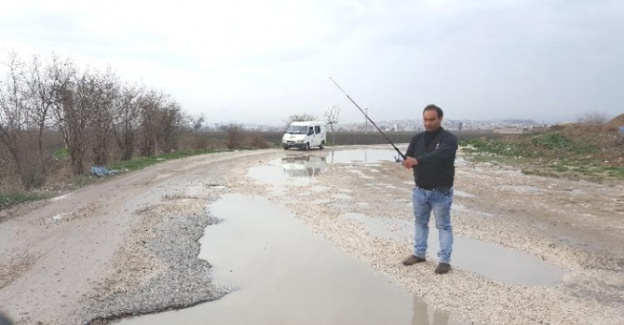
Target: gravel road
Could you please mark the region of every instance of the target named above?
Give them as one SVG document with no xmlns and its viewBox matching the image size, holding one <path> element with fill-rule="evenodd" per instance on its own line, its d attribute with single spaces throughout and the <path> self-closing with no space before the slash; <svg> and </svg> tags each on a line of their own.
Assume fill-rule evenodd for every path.
<svg viewBox="0 0 624 325">
<path fill-rule="evenodd" d="M 624 324 L 624 275 L 624 184 L 600 184 L 524 175 L 511 167 L 490 163 L 473 163 L 462 153 L 458 159 L 453 216 L 454 231 L 458 238 L 488 243 L 500 248 L 529 255 L 563 271 L 561 278 L 555 284 L 539 285 L 501 281 L 479 270 L 479 265 L 471 269 L 456 265 L 449 275 L 435 275 L 433 257 L 423 265 L 404 267 L 399 261 L 410 252 L 411 233 L 400 226 L 411 223 L 411 173 L 392 161 L 340 161 L 341 155 L 368 152 L 370 159 L 385 146 L 305 151 L 262 150 L 212 154 L 168 162 L 93 185 L 51 200 L 24 205 L 0 212 L 0 310 L 20 324 L 104 324 L 121 317 L 181 308 L 221 298 L 228 291 L 213 284 L 210 277 L 210 261 L 198 260 L 199 242 L 205 227 L 218 222 L 205 208 L 227 192 L 262 196 L 274 203 L 286 207 L 313 231 L 354 257 L 368 263 L 378 272 L 422 297 L 428 305 L 450 312 L 473 324 Z M 292 174 L 287 180 L 272 179 L 269 171 L 277 168 L 279 172 Z M 466 255 L 480 256 L 482 251 L 468 250 Z"/>
</svg>

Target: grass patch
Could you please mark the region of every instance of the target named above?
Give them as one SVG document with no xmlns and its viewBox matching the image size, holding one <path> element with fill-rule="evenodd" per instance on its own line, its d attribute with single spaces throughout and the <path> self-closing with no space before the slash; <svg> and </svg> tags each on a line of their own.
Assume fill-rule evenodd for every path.
<svg viewBox="0 0 624 325">
<path fill-rule="evenodd" d="M 180 151 L 176 152 L 157 155 L 150 157 L 138 157 L 134 159 L 127 161 L 121 161 L 113 164 L 109 166 L 109 169 L 125 171 L 132 171 L 140 169 L 163 162 L 165 161 L 179 159 L 191 156 L 220 152 L 228 151 L 230 150 L 224 150 L 205 149 L 201 150 L 185 151 Z"/>
<path fill-rule="evenodd" d="M 51 194 L 31 193 L 12 193 L 10 194 L 0 194 L 0 210 L 8 208 L 22 203 L 46 199 L 52 196 Z"/>
<path fill-rule="evenodd" d="M 469 153 L 468 159 L 482 162 L 487 161 L 516 166 L 520 167 L 523 173 L 527 174 L 561 178 L 580 179 L 599 182 L 607 180 L 624 180 L 624 165 L 609 163 L 615 161 L 621 161 L 621 156 L 605 156 L 605 153 L 618 152 L 611 150 L 602 143 L 592 142 L 591 139 L 600 139 L 599 134 L 593 137 L 583 133 L 582 137 L 571 134 L 566 134 L 557 130 L 547 131 L 547 132 L 531 134 L 509 136 L 497 138 L 481 138 L 467 139 L 461 142 L 462 150 Z"/>
<path fill-rule="evenodd" d="M 182 151 L 171 153 L 163 154 L 151 157 L 141 157 L 128 161 L 123 161 L 112 164 L 109 169 L 129 171 L 133 171 L 141 169 L 151 165 L 157 164 L 165 161 L 178 159 L 197 155 L 227 151 L 231 150 L 223 150 L 203 149 L 205 150 Z M 0 210 L 12 207 L 19 204 L 34 201 L 50 198 L 57 194 L 55 191 L 46 193 L 36 192 L 20 193 L 0 194 Z M 100 181 L 102 179 L 89 175 L 74 176 L 70 181 L 72 189 L 80 188 Z M 66 149 L 58 150 L 54 153 L 55 157 L 65 157 Z"/>
<path fill-rule="evenodd" d="M 69 159 L 70 156 L 69 151 L 67 148 L 62 148 L 55 150 L 52 154 L 53 158 L 58 159 Z"/>
<path fill-rule="evenodd" d="M 553 132 L 551 133 L 545 133 L 513 136 L 498 138 L 480 138 L 470 139 L 462 141 L 462 145 L 468 146 L 468 150 L 479 152 L 487 152 L 500 155 L 507 156 L 560 159 L 570 158 L 577 159 L 584 155 L 591 155 L 600 151 L 599 147 L 595 145 L 581 142 L 576 142 L 559 132 Z"/>
</svg>

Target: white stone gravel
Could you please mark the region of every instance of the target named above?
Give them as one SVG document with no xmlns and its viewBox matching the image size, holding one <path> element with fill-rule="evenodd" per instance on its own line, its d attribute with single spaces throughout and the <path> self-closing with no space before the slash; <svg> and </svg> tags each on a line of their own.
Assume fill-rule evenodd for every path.
<svg viewBox="0 0 624 325">
<path fill-rule="evenodd" d="M 525 175 L 511 167 L 488 163 L 473 163 L 463 157 L 458 160 L 453 225 L 456 236 L 488 242 L 530 254 L 565 270 L 563 278 L 555 285 L 544 286 L 504 283 L 456 266 L 448 275 L 434 275 L 434 260 L 406 268 L 399 263 L 411 250 L 411 235 L 400 225 L 411 221 L 411 172 L 390 161 L 371 164 L 331 163 L 314 169 L 315 176 L 306 181 L 283 179 L 271 184 L 249 176 L 249 168 L 260 166 L 278 167 L 282 157 L 303 155 L 324 156 L 332 151 L 265 150 L 216 154 L 170 162 L 82 189 L 62 198 L 23 206 L 0 212 L 0 309 L 21 324 L 102 324 L 117 317 L 178 308 L 221 297 L 227 290 L 213 286 L 208 276 L 209 262 L 197 260 L 198 240 L 205 226 L 216 221 L 205 208 L 226 192 L 264 196 L 274 203 L 288 208 L 312 230 L 397 283 L 422 297 L 429 306 L 448 311 L 472 324 L 624 324 L 624 248 L 624 184 L 598 184 Z M 375 227 L 385 227 L 382 232 L 372 231 L 359 215 L 379 219 Z M 434 245 L 429 253 L 432 257 L 437 249 Z"/>
</svg>

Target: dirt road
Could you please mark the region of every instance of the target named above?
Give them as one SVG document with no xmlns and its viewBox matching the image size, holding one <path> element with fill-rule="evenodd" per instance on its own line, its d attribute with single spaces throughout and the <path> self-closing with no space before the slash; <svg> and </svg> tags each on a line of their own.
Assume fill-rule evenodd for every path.
<svg viewBox="0 0 624 325">
<path fill-rule="evenodd" d="M 349 254 L 369 264 L 381 274 L 422 297 L 427 304 L 460 316 L 466 323 L 483 324 L 624 324 L 624 297 L 624 184 L 599 184 L 523 175 L 512 168 L 489 163 L 471 163 L 462 155 L 458 158 L 453 215 L 454 231 L 458 239 L 452 273 L 442 276 L 434 275 L 436 244 L 430 247 L 428 263 L 405 268 L 399 262 L 411 249 L 411 173 L 388 159 L 392 151 L 361 147 L 355 150 L 293 151 L 274 150 L 215 154 L 169 162 L 82 189 L 52 200 L 0 211 L 0 310 L 21 324 L 94 324 L 125 316 L 185 307 L 222 297 L 226 292 L 213 284 L 209 275 L 210 263 L 197 258 L 199 242 L 205 227 L 217 221 L 205 208 L 226 193 L 258 195 L 287 208 L 311 229 Z M 554 270 L 552 274 L 539 273 L 523 278 L 524 270 L 515 278 L 504 278 L 506 271 L 492 268 L 507 265 L 528 256 L 529 271 L 537 269 Z M 493 250 L 484 251 L 482 244 L 491 245 Z"/>
</svg>

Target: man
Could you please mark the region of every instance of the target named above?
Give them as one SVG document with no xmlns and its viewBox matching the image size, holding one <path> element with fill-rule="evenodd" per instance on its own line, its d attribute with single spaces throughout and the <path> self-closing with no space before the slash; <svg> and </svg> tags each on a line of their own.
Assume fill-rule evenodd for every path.
<svg viewBox="0 0 624 325">
<path fill-rule="evenodd" d="M 430 215 L 433 209 L 435 217 L 436 228 L 438 229 L 440 249 L 438 253 L 439 263 L 435 270 L 435 274 L 444 274 L 449 272 L 451 268 L 450 262 L 452 250 L 453 238 L 450 211 L 453 197 L 454 163 L 458 146 L 456 136 L 445 130 L 441 126 L 443 115 L 442 109 L 434 105 L 429 105 L 423 109 L 423 120 L 425 131 L 414 136 L 409 144 L 403 166 L 408 169 L 412 168 L 416 185 L 413 190 L 413 207 L 415 219 L 415 237 L 413 254 L 407 257 L 403 262 L 405 266 L 425 262 L 428 236 Z"/>
</svg>

